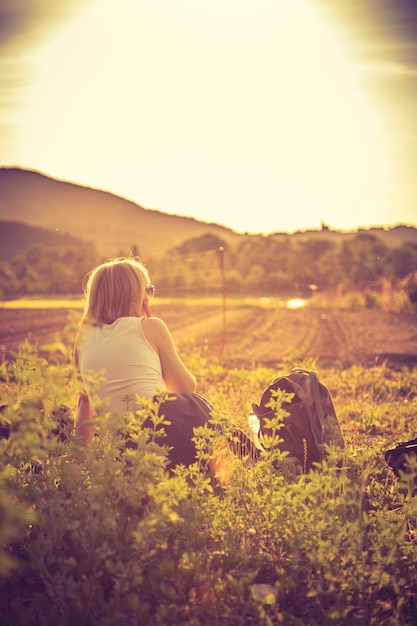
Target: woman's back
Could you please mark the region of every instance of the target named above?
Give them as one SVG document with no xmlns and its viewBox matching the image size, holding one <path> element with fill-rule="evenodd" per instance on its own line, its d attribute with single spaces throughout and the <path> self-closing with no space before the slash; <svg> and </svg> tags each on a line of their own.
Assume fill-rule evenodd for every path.
<svg viewBox="0 0 417 626">
<path fill-rule="evenodd" d="M 152 399 L 158 390 L 165 388 L 159 355 L 147 340 L 143 332 L 142 323 L 143 318 L 130 316 L 118 318 L 114 323 L 97 326 L 87 326 L 81 333 L 78 348 L 78 366 L 85 385 L 89 390 L 88 377 L 89 372 L 103 372 L 104 379 L 94 391 L 100 400 L 108 399 L 108 410 L 124 409 L 126 405 L 121 399 L 125 394 L 135 394 L 147 398 Z"/>
</svg>

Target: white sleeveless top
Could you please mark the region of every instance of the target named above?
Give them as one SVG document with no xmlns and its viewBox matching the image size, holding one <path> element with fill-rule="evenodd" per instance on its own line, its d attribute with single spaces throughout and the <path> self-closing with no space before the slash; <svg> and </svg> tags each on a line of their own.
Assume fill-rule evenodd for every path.
<svg viewBox="0 0 417 626">
<path fill-rule="evenodd" d="M 157 352 L 147 341 L 142 330 L 142 318 L 134 317 L 121 317 L 111 324 L 95 327 L 87 327 L 82 334 L 78 349 L 78 361 L 80 373 L 87 391 L 90 396 L 91 386 L 88 382 L 88 372 L 98 373 L 103 372 L 104 380 L 100 382 L 98 388 L 93 390 L 93 394 L 101 400 L 108 401 L 107 407 L 109 411 L 126 409 L 126 404 L 121 398 L 126 394 L 134 394 L 151 400 L 158 391 L 165 388 L 159 356 Z"/>
</svg>

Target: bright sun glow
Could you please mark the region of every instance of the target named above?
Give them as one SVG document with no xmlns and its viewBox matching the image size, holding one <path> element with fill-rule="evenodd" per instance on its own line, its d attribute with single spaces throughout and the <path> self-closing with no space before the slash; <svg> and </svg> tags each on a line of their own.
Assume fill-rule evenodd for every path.
<svg viewBox="0 0 417 626">
<path fill-rule="evenodd" d="M 375 103 L 362 92 L 340 36 L 308 0 L 266 0 L 262 3 L 248 0 L 214 0 L 205 4 L 189 0 L 145 2 L 141 0 L 94 0 L 82 14 L 68 23 L 37 51 L 25 131 L 21 136 L 20 151 L 26 155 L 25 163 L 52 175 L 112 191 L 147 206 L 225 224 L 238 230 L 269 231 L 320 226 L 317 217 L 332 225 L 344 228 L 344 215 L 357 215 L 358 226 L 365 207 L 368 220 L 384 223 L 393 171 Z M 269 222 L 259 224 L 259 206 L 268 214 Z"/>
</svg>

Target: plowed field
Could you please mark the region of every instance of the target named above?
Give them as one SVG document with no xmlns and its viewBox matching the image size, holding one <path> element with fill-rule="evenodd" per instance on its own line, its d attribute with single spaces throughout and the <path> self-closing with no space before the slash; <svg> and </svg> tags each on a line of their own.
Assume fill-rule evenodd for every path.
<svg viewBox="0 0 417 626">
<path fill-rule="evenodd" d="M 170 328 L 179 351 L 190 349 L 193 345 L 205 347 L 208 354 L 218 357 L 232 365 L 248 366 L 261 365 L 272 365 L 283 362 L 298 363 L 307 358 L 312 358 L 322 367 L 337 365 L 348 367 L 353 364 L 370 365 L 386 362 L 393 365 L 417 365 L 417 319 L 414 315 L 386 313 L 376 310 L 323 310 L 307 306 L 296 309 L 290 309 L 275 303 L 244 304 L 231 303 L 224 314 L 221 302 L 206 304 L 195 302 L 171 305 L 155 301 L 153 314 L 165 320 Z M 51 342 L 58 332 L 64 341 L 72 342 L 73 333 L 64 330 L 70 319 L 75 323 L 80 313 L 80 309 L 56 308 L 0 308 L 0 354 L 1 360 L 11 357 L 12 353 L 26 339 L 38 347 Z"/>
</svg>

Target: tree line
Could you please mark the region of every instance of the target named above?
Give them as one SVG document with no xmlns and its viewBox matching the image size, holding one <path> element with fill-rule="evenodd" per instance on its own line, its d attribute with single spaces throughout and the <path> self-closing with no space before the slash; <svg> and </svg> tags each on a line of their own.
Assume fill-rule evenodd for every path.
<svg viewBox="0 0 417 626">
<path fill-rule="evenodd" d="M 398 248 L 389 247 L 376 235 L 362 232 L 349 239 L 311 238 L 301 240 L 290 237 L 258 236 L 243 237 L 239 243 L 232 245 L 213 235 L 209 234 L 187 240 L 161 257 L 142 259 L 150 269 L 160 295 L 168 295 L 193 292 L 204 294 L 212 293 L 226 283 L 228 292 L 251 294 L 280 295 L 309 292 L 312 287 L 325 290 L 342 286 L 347 289 L 359 289 L 377 284 L 382 279 L 398 283 L 417 271 L 417 244 L 409 242 Z M 91 245 L 62 246 L 58 247 L 37 244 L 31 246 L 10 260 L 0 263 L 0 299 L 8 299 L 26 295 L 49 294 L 53 295 L 80 294 L 82 290 L 82 279 L 91 268 L 104 260 Z M 131 253 L 140 253 L 140 249 L 133 243 Z M 120 251 L 125 255 L 131 251 Z"/>
<path fill-rule="evenodd" d="M 397 285 L 406 277 L 417 271 L 417 244 L 410 242 L 399 248 L 388 247 L 378 236 L 368 233 L 359 233 L 350 239 L 313 238 L 301 240 L 293 239 L 289 236 L 277 239 L 273 236 L 259 237 L 245 237 L 238 244 L 233 246 L 210 234 L 187 241 L 173 250 L 166 257 L 152 260 L 149 267 L 158 281 L 158 291 L 169 291 L 190 289 L 204 291 L 211 285 L 219 285 L 221 278 L 220 274 L 221 258 L 218 252 L 220 248 L 224 248 L 225 277 L 228 291 L 270 295 L 274 296 L 297 293 L 307 295 L 316 289 L 333 289 L 341 286 L 348 290 L 376 286 L 383 279 Z"/>
</svg>

